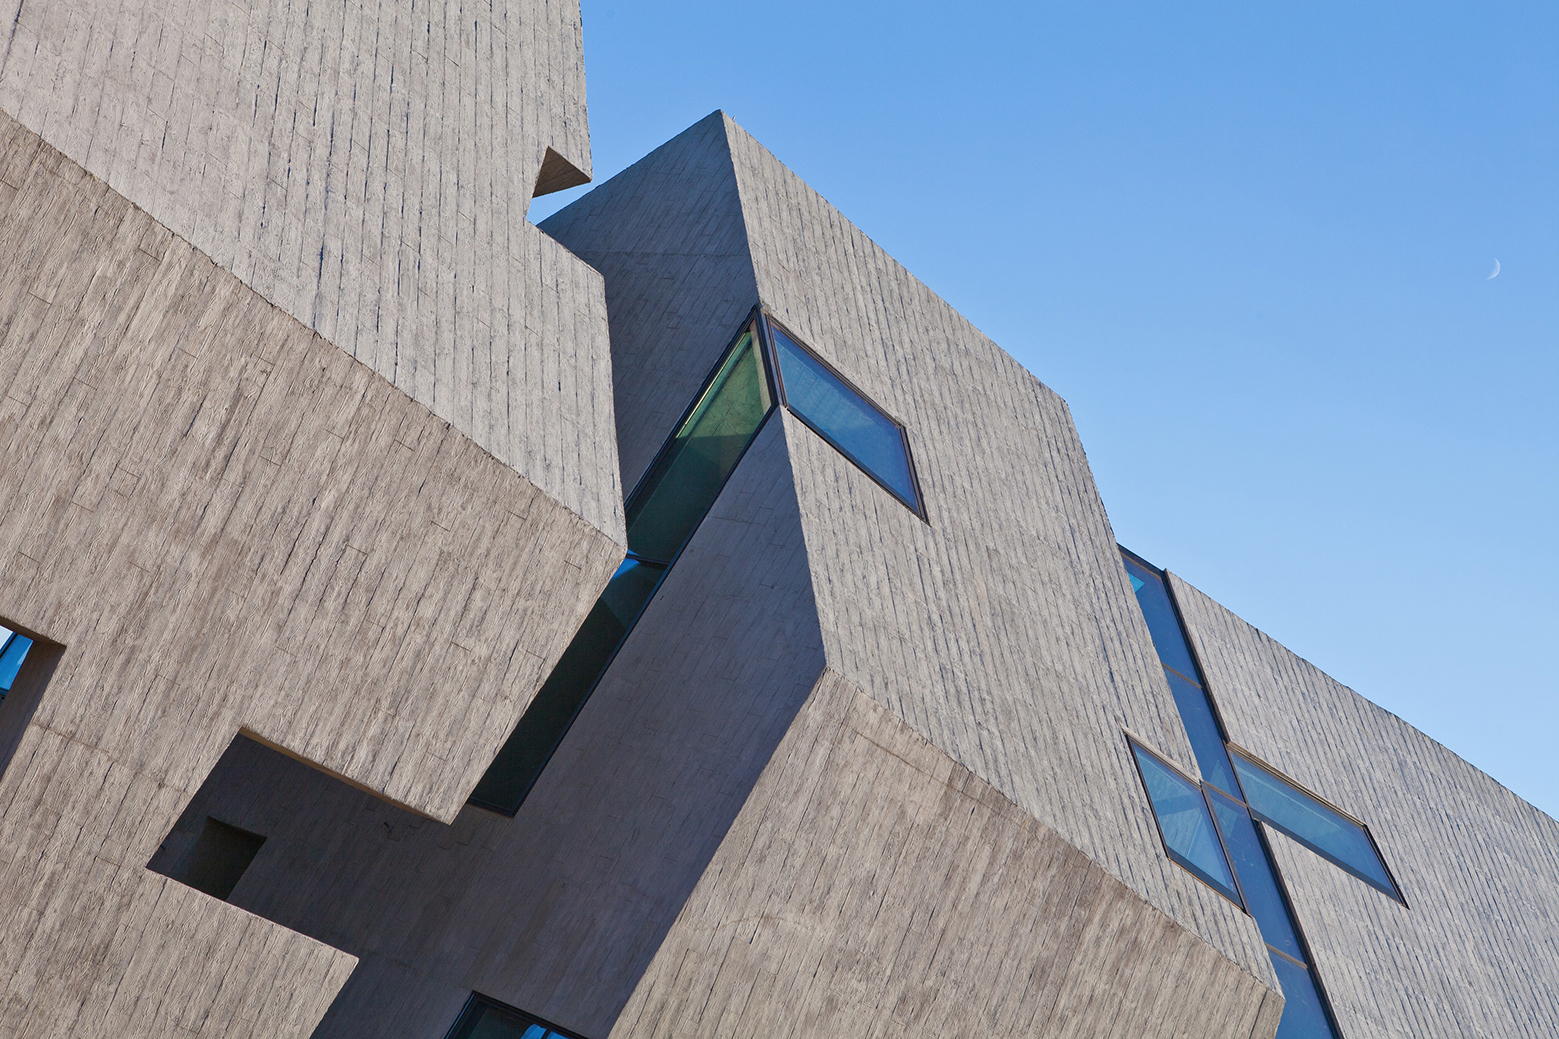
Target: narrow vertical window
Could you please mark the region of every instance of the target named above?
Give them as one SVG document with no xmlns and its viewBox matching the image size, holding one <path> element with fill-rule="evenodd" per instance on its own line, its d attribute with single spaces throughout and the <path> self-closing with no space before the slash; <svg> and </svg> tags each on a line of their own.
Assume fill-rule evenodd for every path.
<svg viewBox="0 0 1559 1039">
<path fill-rule="evenodd" d="M 719 495 L 775 405 L 755 320 L 737 337 L 711 373 L 627 501 L 625 509 L 629 553 L 472 794 L 471 804 L 513 816 L 521 806 L 668 572 Z"/>
<path fill-rule="evenodd" d="M 824 362 L 782 330 L 769 323 L 783 400 L 789 410 L 913 511 L 924 517 L 924 511 L 904 429 Z"/>
</svg>

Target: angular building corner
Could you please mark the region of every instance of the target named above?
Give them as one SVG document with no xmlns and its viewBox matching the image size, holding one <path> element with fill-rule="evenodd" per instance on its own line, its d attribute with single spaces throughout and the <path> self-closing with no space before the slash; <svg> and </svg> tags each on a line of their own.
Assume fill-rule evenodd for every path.
<svg viewBox="0 0 1559 1039">
<path fill-rule="evenodd" d="M 719 111 L 540 224 L 525 219 L 530 199 L 589 179 L 578 3 L 520 0 L 468 9 L 25 0 L 0 61 L 0 481 L 0 690 L 0 1035 L 514 1039 L 987 1035 L 1263 1039 L 1550 1036 L 1559 1031 L 1559 824 L 1167 573 L 1118 547 L 1066 405 Z"/>
<path fill-rule="evenodd" d="M 181 814 L 232 748 L 264 746 L 357 793 L 420 818 L 452 820 L 622 558 L 624 532 L 612 413 L 606 314 L 601 277 L 525 220 L 532 193 L 579 183 L 590 171 L 578 5 L 535 0 L 441 21 L 402 8 L 44 1 L 10 6 L 0 39 L 0 464 L 7 504 L 0 522 L 0 623 L 33 646 L 0 703 L 0 1035 L 310 1035 L 354 968 L 355 956 L 238 908 L 219 867 L 190 865 L 232 833 L 258 869 L 283 849 L 230 826 L 181 843 Z"/>
</svg>

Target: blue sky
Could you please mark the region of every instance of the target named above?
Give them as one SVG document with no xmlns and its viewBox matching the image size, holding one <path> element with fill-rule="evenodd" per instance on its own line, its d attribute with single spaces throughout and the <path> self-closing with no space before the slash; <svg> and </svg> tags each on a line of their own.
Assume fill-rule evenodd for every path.
<svg viewBox="0 0 1559 1039">
<path fill-rule="evenodd" d="M 1559 3 L 1537 2 L 1044 3 L 1038 2 L 583 0 L 596 176 L 602 181 L 714 109 L 723 108 L 909 268 L 1069 401 L 1121 543 L 1189 580 L 1326 671 L 1426 731 L 1549 813 L 1559 816 L 1559 528 Z M 537 220 L 578 193 L 537 201 Z"/>
</svg>

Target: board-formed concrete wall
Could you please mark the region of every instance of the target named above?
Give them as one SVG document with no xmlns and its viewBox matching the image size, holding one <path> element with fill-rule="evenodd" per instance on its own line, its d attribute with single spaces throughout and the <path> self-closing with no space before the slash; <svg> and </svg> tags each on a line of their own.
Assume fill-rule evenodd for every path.
<svg viewBox="0 0 1559 1039">
<path fill-rule="evenodd" d="M 1345 1036 L 1387 1039 L 1535 1039 L 1559 1035 L 1559 824 L 1418 730 L 1339 683 L 1172 574 L 1173 589 L 1232 740 L 1368 825 L 1411 908 L 1406 908 L 1277 832 L 1267 831 Z"/>
<path fill-rule="evenodd" d="M 880 704 L 829 671 L 822 676 L 616 1026 L 612 1039 L 704 1039 L 809 1037 L 1040 1036 L 1051 1039 L 1123 1036 L 1248 1039 L 1273 1035 L 1282 997 L 1145 901 L 1070 844 L 929 743 Z"/>
<path fill-rule="evenodd" d="M 228 745 L 242 730 L 378 796 L 434 817 L 453 817 L 622 556 L 621 538 L 553 499 L 423 406 L 286 314 L 8 116 L 0 115 L 0 465 L 7 505 L 0 515 L 0 619 L 64 646 L 42 695 L 11 695 L 0 707 L 9 758 L 0 767 L 0 1036 L 307 1036 L 351 969 L 354 958 L 145 870 L 148 860 Z"/>
<path fill-rule="evenodd" d="M 606 320 L 599 276 L 536 229 L 525 217 L 534 192 L 585 182 L 591 169 L 578 0 L 532 0 L 297 3 L 281 0 L 228 3 L 205 0 L 28 0 L 1 6 L 0 107 L 275 304 L 429 407 L 549 495 L 605 531 L 620 532 L 622 500 L 614 447 Z"/>
<path fill-rule="evenodd" d="M 720 112 L 542 224 L 547 231 L 603 271 L 615 330 L 619 311 L 661 316 L 662 328 L 632 321 L 614 339 L 614 370 L 633 401 L 618 408 L 625 482 L 649 459 L 751 305 L 758 301 L 906 424 L 926 491 L 930 524 L 921 521 L 792 416 L 782 414 L 827 664 L 935 747 L 1225 957 L 1264 994 L 1276 981 L 1251 920 L 1165 858 L 1122 733 L 1128 728 L 1193 771 L 1192 756 L 1137 608 L 1064 403 L 912 277 Z M 869 971 L 837 980 L 867 1004 L 886 996 L 887 975 Z M 680 1013 L 655 1017 L 649 1035 L 709 1025 Z M 769 1024 L 784 1017 L 784 992 L 775 1007 L 751 1010 Z M 661 999 L 689 1011 L 699 1000 L 692 990 Z M 674 385 L 683 397 L 656 401 L 653 390 Z M 776 864 L 742 860 L 736 870 L 777 869 Z M 809 1019 L 821 1029 L 844 1028 L 843 1019 Z M 983 998 L 997 998 L 975 978 L 964 979 Z M 979 998 L 963 1003 L 971 1024 Z M 750 277 L 756 299 L 739 298 Z M 762 887 L 767 874 L 736 882 Z"/>
</svg>

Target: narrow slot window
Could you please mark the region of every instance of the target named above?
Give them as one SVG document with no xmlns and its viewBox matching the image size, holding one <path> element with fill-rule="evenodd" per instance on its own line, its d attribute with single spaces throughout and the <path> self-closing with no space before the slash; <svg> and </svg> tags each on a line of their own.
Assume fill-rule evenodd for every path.
<svg viewBox="0 0 1559 1039">
<path fill-rule="evenodd" d="M 1277 953 L 1270 953 L 1285 1001 L 1279 1028 L 1274 1039 L 1334 1039 L 1337 1034 L 1332 1027 L 1321 993 L 1311 971 L 1304 966 Z"/>
<path fill-rule="evenodd" d="M 1253 815 L 1390 896 L 1400 901 L 1401 897 L 1370 837 L 1362 826 L 1327 806 L 1268 769 L 1237 753 L 1234 760 Z"/>
<path fill-rule="evenodd" d="M 446 1039 L 583 1039 L 577 1035 L 548 1024 L 535 1017 L 479 994 L 473 993 Z"/>
<path fill-rule="evenodd" d="M 1307 959 L 1287 902 L 1266 859 L 1266 851 L 1249 814 L 1243 805 L 1216 791 L 1208 791 L 1214 813 L 1235 871 L 1240 880 L 1247 908 L 1256 920 L 1263 937 L 1268 945 L 1302 962 Z"/>
<path fill-rule="evenodd" d="M 1201 789 L 1151 752 L 1132 741 L 1131 745 L 1164 843 L 1172 859 L 1236 904 L 1243 904 Z"/>
<path fill-rule="evenodd" d="M 208 817 L 193 845 L 169 873 L 170 878 L 221 900 L 226 901 L 258 853 L 266 838 L 212 818 Z"/>
<path fill-rule="evenodd" d="M 1128 556 L 1123 556 L 1135 594 L 1155 647 L 1162 663 L 1188 678 L 1197 679 L 1198 672 L 1180 627 L 1179 620 L 1161 576 L 1147 569 Z"/>
<path fill-rule="evenodd" d="M 31 639 L 0 625 L 0 699 L 12 689 L 22 666 L 33 643 Z"/>
<path fill-rule="evenodd" d="M 757 338 L 751 330 L 744 333 L 656 458 L 627 503 L 626 515 L 630 553 L 643 558 L 669 562 L 688 540 L 748 446 L 773 404 Z"/>
<path fill-rule="evenodd" d="M 904 430 L 815 355 L 773 324 L 769 325 L 780 375 L 781 390 L 786 406 L 805 423 L 917 514 L 924 514 Z"/>
<path fill-rule="evenodd" d="M 470 804 L 505 814 L 516 814 L 675 561 L 711 508 L 775 404 L 755 322 L 751 323 L 727 350 L 631 495 L 625 507 L 629 553 L 471 795 Z"/>
</svg>

